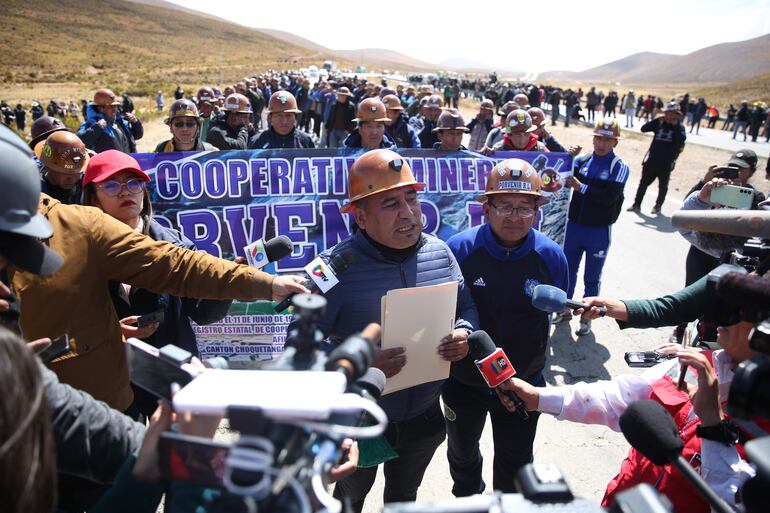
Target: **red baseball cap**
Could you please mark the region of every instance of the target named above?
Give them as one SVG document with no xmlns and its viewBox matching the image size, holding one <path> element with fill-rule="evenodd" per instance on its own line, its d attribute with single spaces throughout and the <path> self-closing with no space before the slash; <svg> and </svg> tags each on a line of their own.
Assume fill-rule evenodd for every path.
<svg viewBox="0 0 770 513">
<path fill-rule="evenodd" d="M 85 173 L 83 181 L 83 187 L 91 182 L 98 183 L 102 182 L 122 171 L 127 171 L 131 172 L 139 177 L 144 181 L 149 182 L 150 178 L 140 167 L 136 160 L 128 154 L 112 149 L 97 154 L 90 158 Z"/>
</svg>

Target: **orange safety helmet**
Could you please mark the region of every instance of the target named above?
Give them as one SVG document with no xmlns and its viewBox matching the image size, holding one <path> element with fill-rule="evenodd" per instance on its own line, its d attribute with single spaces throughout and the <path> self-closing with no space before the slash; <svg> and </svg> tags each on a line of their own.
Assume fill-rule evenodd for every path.
<svg viewBox="0 0 770 513">
<path fill-rule="evenodd" d="M 518 105 L 522 107 L 529 106 L 529 99 L 526 94 L 520 93 L 519 93 L 514 96 L 513 101 Z"/>
<path fill-rule="evenodd" d="M 170 114 L 164 121 L 167 125 L 171 124 L 172 120 L 178 117 L 190 117 L 200 121 L 197 106 L 191 100 L 185 99 L 180 99 L 173 102 L 170 107 Z"/>
<path fill-rule="evenodd" d="M 98 106 L 102 106 L 121 105 L 121 102 L 117 100 L 117 97 L 113 91 L 107 88 L 103 88 L 96 91 L 93 98 L 92 105 Z"/>
<path fill-rule="evenodd" d="M 531 116 L 532 122 L 535 127 L 539 128 L 545 125 L 547 120 L 545 114 L 543 110 L 537 107 L 532 107 L 527 109 L 527 113 Z"/>
<path fill-rule="evenodd" d="M 512 101 L 508 101 L 508 102 L 501 106 L 500 110 L 498 110 L 498 115 L 505 116 L 506 116 L 512 111 L 516 109 L 520 108 L 518 104 Z"/>
<path fill-rule="evenodd" d="M 548 198 L 541 193 L 542 183 L 537 171 L 531 164 L 521 159 L 511 158 L 499 162 L 488 175 L 485 192 L 476 198 L 480 203 L 487 203 L 489 195 L 517 193 L 536 197 L 537 207 L 548 202 Z"/>
<path fill-rule="evenodd" d="M 368 152 L 356 159 L 348 173 L 348 192 L 350 200 L 339 210 L 344 213 L 354 213 L 355 202 L 375 194 L 405 186 L 412 186 L 415 190 L 420 191 L 425 187 L 425 183 L 417 182 L 408 163 L 399 154 L 387 149 L 376 149 Z"/>
<path fill-rule="evenodd" d="M 457 109 L 451 108 L 447 108 L 441 113 L 437 121 L 437 125 L 431 132 L 437 132 L 441 130 L 460 130 L 464 132 L 468 132 L 470 131 L 466 126 L 463 118 Z"/>
<path fill-rule="evenodd" d="M 225 110 L 238 113 L 252 113 L 251 105 L 247 97 L 242 94 L 238 93 L 232 93 L 226 97 L 225 102 Z"/>
<path fill-rule="evenodd" d="M 387 122 L 391 120 L 386 115 L 386 108 L 384 103 L 377 98 L 371 97 L 373 98 L 367 98 L 358 104 L 357 116 L 353 121 L 360 122 Z"/>
<path fill-rule="evenodd" d="M 212 88 L 208 87 L 203 87 L 198 90 L 197 95 L 197 99 L 199 103 L 209 102 L 210 103 L 215 100 L 215 94 Z"/>
<path fill-rule="evenodd" d="M 274 92 L 270 97 L 266 111 L 268 114 L 273 113 L 287 112 L 292 113 L 302 113 L 302 111 L 298 109 L 296 98 L 293 94 L 284 90 Z"/>
<path fill-rule="evenodd" d="M 618 121 L 613 118 L 603 118 L 596 123 L 593 131 L 593 135 L 609 137 L 617 140 L 621 139 L 620 132 L 620 127 Z"/>
<path fill-rule="evenodd" d="M 443 108 L 443 100 L 441 96 L 436 94 L 432 94 L 432 95 L 428 97 L 428 100 L 425 106 L 427 108 Z"/>
<path fill-rule="evenodd" d="M 89 160 L 88 152 L 84 144 L 78 136 L 68 131 L 57 131 L 48 136 L 41 148 L 39 158 L 45 168 L 56 172 L 78 174 L 83 172 Z"/>
<path fill-rule="evenodd" d="M 386 106 L 387 110 L 404 110 L 401 103 L 400 99 L 396 95 L 392 94 L 387 94 L 382 99 L 383 104 Z"/>
<path fill-rule="evenodd" d="M 533 125 L 532 117 L 523 109 L 516 109 L 507 114 L 504 130 L 507 134 L 516 133 L 526 133 L 535 131 L 538 127 Z"/>
</svg>

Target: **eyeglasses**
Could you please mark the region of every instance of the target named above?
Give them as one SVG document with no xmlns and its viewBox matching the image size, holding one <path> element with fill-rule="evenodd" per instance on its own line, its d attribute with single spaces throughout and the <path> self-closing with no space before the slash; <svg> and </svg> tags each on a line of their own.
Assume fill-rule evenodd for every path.
<svg viewBox="0 0 770 513">
<path fill-rule="evenodd" d="M 96 185 L 97 188 L 102 190 L 109 196 L 118 196 L 122 191 L 124 187 L 131 194 L 137 194 L 145 189 L 145 182 L 137 179 L 132 179 L 124 183 L 122 183 L 115 181 L 109 181 Z"/>
<path fill-rule="evenodd" d="M 172 125 L 176 128 L 183 128 L 181 127 L 192 128 L 198 125 L 197 124 L 197 123 L 193 121 L 188 122 L 180 121 L 174 121 Z"/>
<path fill-rule="evenodd" d="M 528 219 L 533 217 L 535 213 L 535 209 L 527 207 L 521 207 L 517 208 L 506 205 L 498 206 L 489 201 L 488 204 L 494 208 L 495 208 L 499 215 L 507 217 L 515 213 L 517 213 L 520 218 L 524 219 Z"/>
</svg>

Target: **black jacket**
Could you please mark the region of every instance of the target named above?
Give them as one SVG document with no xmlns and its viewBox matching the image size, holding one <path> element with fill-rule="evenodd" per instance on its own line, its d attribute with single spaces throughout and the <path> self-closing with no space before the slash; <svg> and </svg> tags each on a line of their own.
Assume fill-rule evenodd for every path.
<svg viewBox="0 0 770 513">
<path fill-rule="evenodd" d="M 421 148 L 433 148 L 433 145 L 437 142 L 439 142 L 437 136 L 433 131 L 433 127 L 434 129 L 436 125 L 426 118 L 423 118 L 423 128 L 418 135 L 421 143 Z"/>
<path fill-rule="evenodd" d="M 224 117 L 212 121 L 209 126 L 206 142 L 210 143 L 220 150 L 236 150 L 240 149 L 244 150 L 248 148 L 249 138 L 248 126 L 244 125 L 237 130 L 232 129 L 226 122 Z"/>
<path fill-rule="evenodd" d="M 315 148 L 315 145 L 311 137 L 305 133 L 295 128 L 288 134 L 284 136 L 277 133 L 270 127 L 250 139 L 248 149 L 277 149 L 300 148 Z"/>
<path fill-rule="evenodd" d="M 352 132 L 356 128 L 356 124 L 354 120 L 356 117 L 356 107 L 352 101 L 348 101 L 343 104 L 335 101 L 334 105 L 331 108 L 326 126 L 327 130 L 334 128 L 341 128 L 339 127 L 332 127 L 331 125 L 339 108 L 343 108 L 345 112 L 346 125 L 342 128 L 348 132 Z"/>
<path fill-rule="evenodd" d="M 641 132 L 654 132 L 653 140 L 650 146 L 646 162 L 665 163 L 673 163 L 678 157 L 685 144 L 687 136 L 684 126 L 680 123 L 674 125 L 664 122 L 662 118 L 656 118 L 644 124 L 641 128 Z"/>
<path fill-rule="evenodd" d="M 82 196 L 82 181 L 77 183 L 72 189 L 64 189 L 48 181 L 44 175 L 41 179 L 41 192 L 47 194 L 65 204 L 81 204 Z"/>
</svg>

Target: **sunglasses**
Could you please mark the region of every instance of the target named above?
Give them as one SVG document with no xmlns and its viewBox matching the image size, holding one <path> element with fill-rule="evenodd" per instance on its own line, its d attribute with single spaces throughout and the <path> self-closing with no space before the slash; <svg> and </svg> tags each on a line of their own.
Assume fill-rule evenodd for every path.
<svg viewBox="0 0 770 513">
<path fill-rule="evenodd" d="M 184 127 L 188 128 L 192 128 L 197 126 L 197 123 L 193 121 L 188 122 L 180 121 L 174 121 L 172 125 L 176 128 L 180 128 Z"/>
<path fill-rule="evenodd" d="M 131 194 L 137 194 L 145 189 L 145 182 L 137 179 L 132 179 L 124 183 L 122 183 L 115 181 L 108 181 L 96 185 L 97 188 L 102 190 L 109 196 L 118 196 L 122 191 L 124 187 Z"/>
</svg>

